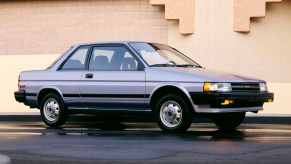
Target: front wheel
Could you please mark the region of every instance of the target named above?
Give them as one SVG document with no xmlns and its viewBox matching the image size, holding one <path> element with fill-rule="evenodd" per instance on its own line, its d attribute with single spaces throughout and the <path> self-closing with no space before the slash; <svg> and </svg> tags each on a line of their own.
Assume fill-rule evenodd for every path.
<svg viewBox="0 0 291 164">
<path fill-rule="evenodd" d="M 243 121 L 245 117 L 245 112 L 240 112 L 238 113 L 225 113 L 213 114 L 212 116 L 212 120 L 216 125 L 217 126 L 221 129 L 233 129 L 239 126 Z"/>
<path fill-rule="evenodd" d="M 48 94 L 43 98 L 40 111 L 43 122 L 48 126 L 53 127 L 59 127 L 63 125 L 66 121 L 68 117 L 67 111 L 65 108 L 65 106 L 62 99 L 59 95 L 53 93 L 49 93 L 51 94 Z"/>
<path fill-rule="evenodd" d="M 185 100 L 178 95 L 173 94 L 164 95 L 156 105 L 155 113 L 159 127 L 165 132 L 183 132 L 187 130 L 190 126 L 192 122 L 192 119 L 189 106 Z"/>
</svg>

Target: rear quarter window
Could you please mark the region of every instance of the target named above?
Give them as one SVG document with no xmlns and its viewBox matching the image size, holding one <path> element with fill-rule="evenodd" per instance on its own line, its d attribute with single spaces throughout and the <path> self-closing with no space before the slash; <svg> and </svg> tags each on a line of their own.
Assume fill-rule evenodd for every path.
<svg viewBox="0 0 291 164">
<path fill-rule="evenodd" d="M 87 54 L 88 54 L 89 46 L 83 46 L 79 48 L 69 57 L 69 59 L 65 61 L 64 65 L 62 66 L 61 70 L 83 70 L 85 69 L 85 65 Z"/>
</svg>

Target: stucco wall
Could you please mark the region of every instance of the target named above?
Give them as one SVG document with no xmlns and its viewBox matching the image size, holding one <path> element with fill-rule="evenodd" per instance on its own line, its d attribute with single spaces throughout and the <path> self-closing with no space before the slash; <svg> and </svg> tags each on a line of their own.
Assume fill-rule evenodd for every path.
<svg viewBox="0 0 291 164">
<path fill-rule="evenodd" d="M 267 4 L 266 18 L 256 18 L 251 21 L 251 33 L 243 33 L 233 32 L 233 0 L 196 0 L 196 10 L 195 19 L 196 23 L 194 35 L 180 35 L 177 22 L 174 21 L 169 23 L 169 39 L 168 43 L 180 50 L 202 65 L 207 68 L 216 69 L 232 72 L 239 74 L 248 75 L 265 79 L 269 84 L 269 89 L 275 93 L 275 102 L 265 105 L 266 109 L 263 113 L 291 114 L 291 109 L 289 105 L 291 94 L 291 34 L 291 0 L 285 0 L 280 3 L 271 3 Z"/>
</svg>

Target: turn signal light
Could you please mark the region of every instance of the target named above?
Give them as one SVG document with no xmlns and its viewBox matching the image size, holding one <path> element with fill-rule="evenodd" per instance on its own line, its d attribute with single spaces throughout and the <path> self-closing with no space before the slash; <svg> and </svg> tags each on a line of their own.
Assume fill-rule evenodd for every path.
<svg viewBox="0 0 291 164">
<path fill-rule="evenodd" d="M 222 105 L 226 105 L 233 104 L 235 102 L 232 100 L 226 100 L 222 103 L 220 104 Z"/>
<path fill-rule="evenodd" d="M 204 83 L 204 88 L 203 86 L 204 91 L 210 91 L 211 83 Z"/>
<path fill-rule="evenodd" d="M 273 99 L 268 99 L 267 103 L 268 102 L 273 102 Z"/>
</svg>

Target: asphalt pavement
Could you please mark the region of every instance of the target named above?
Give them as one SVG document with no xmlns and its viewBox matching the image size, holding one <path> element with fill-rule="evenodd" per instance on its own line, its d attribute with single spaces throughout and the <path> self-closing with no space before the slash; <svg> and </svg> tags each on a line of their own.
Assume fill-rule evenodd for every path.
<svg viewBox="0 0 291 164">
<path fill-rule="evenodd" d="M 291 118 L 248 118 L 238 129 L 230 131 L 221 131 L 207 119 L 201 119 L 194 122 L 189 130 L 183 134 L 168 134 L 161 132 L 157 125 L 151 121 L 109 122 L 97 122 L 93 117 L 80 119 L 72 118 L 62 128 L 56 129 L 47 128 L 36 116 L 0 116 L 0 153 L 10 158 L 12 164 L 22 163 L 23 164 L 40 163 L 44 164 L 83 163 L 89 164 L 94 163 L 290 163 L 291 159 Z"/>
</svg>

